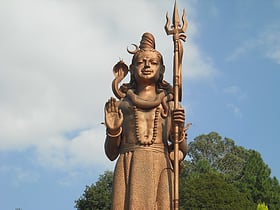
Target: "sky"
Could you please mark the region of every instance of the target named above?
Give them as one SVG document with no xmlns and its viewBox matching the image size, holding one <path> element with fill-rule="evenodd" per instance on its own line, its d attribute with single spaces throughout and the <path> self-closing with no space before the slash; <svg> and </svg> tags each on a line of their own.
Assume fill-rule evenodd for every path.
<svg viewBox="0 0 280 210">
<path fill-rule="evenodd" d="M 82 195 L 86 185 L 94 183 L 105 170 L 113 170 L 115 162 L 111 162 L 105 157 L 103 147 L 105 135 L 104 120 L 104 103 L 112 96 L 111 83 L 113 79 L 112 67 L 121 59 L 128 65 L 131 61 L 131 55 L 125 50 L 133 44 L 138 44 L 143 33 L 148 31 L 154 34 L 156 41 L 156 47 L 163 55 L 166 68 L 165 79 L 172 83 L 172 67 L 173 45 L 171 36 L 167 36 L 164 30 L 166 11 L 172 16 L 174 0 L 93 0 L 0 0 L 0 192 L 1 198 L 0 209 L 45 210 L 74 210 L 75 201 Z M 237 0 L 233 1 L 205 0 L 177 0 L 180 16 L 186 8 L 188 22 L 187 39 L 184 45 L 183 72 L 183 104 L 187 115 L 186 121 L 193 123 L 188 133 L 188 142 L 200 135 L 215 131 L 223 137 L 232 138 L 237 145 L 258 151 L 271 170 L 271 175 L 280 180 L 280 143 L 278 135 L 280 128 L 280 99 L 279 95 L 280 83 L 280 0 Z"/>
</svg>

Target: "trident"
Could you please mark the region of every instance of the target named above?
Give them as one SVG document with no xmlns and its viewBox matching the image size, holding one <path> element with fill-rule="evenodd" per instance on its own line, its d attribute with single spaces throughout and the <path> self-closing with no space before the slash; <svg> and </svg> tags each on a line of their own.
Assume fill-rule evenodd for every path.
<svg viewBox="0 0 280 210">
<path fill-rule="evenodd" d="M 182 18 L 183 26 L 181 26 L 179 17 L 178 13 L 178 9 L 176 4 L 176 0 L 175 1 L 173 14 L 172 23 L 173 24 L 170 28 L 170 20 L 167 12 L 166 17 L 165 32 L 169 35 L 173 35 L 174 48 L 173 67 L 173 77 L 174 99 L 174 109 L 179 108 L 179 102 L 182 98 L 182 64 L 183 48 L 181 40 L 184 41 L 187 39 L 185 34 L 188 24 L 186 20 L 186 12 L 184 8 Z M 175 123 L 174 131 L 175 133 L 174 138 L 174 196 L 174 210 L 178 210 L 179 208 L 179 151 L 179 127 Z"/>
</svg>

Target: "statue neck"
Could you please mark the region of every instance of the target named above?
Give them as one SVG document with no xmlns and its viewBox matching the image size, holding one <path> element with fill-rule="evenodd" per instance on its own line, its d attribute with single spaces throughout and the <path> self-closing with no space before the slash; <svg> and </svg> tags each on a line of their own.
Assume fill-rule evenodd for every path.
<svg viewBox="0 0 280 210">
<path fill-rule="evenodd" d="M 138 85 L 138 86 L 136 90 L 136 94 L 140 97 L 145 100 L 149 100 L 154 99 L 157 95 L 156 89 L 156 85 L 154 84 L 150 85 Z"/>
</svg>

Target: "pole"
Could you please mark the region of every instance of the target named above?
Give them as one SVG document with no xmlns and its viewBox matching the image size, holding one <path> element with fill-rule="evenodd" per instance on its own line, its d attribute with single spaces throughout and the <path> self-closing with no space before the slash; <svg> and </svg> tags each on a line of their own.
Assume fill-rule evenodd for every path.
<svg viewBox="0 0 280 210">
<path fill-rule="evenodd" d="M 175 1 L 173 15 L 171 29 L 170 26 L 170 20 L 167 12 L 166 17 L 167 23 L 166 21 L 165 30 L 167 34 L 173 36 L 174 47 L 173 68 L 173 77 L 174 99 L 174 108 L 175 110 L 179 108 L 179 101 L 181 101 L 182 97 L 182 61 L 183 49 L 181 41 L 185 41 L 186 37 L 185 33 L 187 28 L 186 13 L 184 8 L 182 19 L 183 25 L 181 26 L 177 7 L 176 0 Z M 177 124 L 175 124 L 174 131 L 174 138 L 173 142 L 174 146 L 174 191 L 173 210 L 179 210 L 179 128 Z"/>
</svg>

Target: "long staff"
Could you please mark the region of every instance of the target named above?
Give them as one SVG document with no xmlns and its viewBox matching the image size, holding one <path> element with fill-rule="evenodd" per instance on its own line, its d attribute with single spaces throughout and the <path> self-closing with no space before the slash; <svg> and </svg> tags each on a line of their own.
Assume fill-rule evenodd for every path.
<svg viewBox="0 0 280 210">
<path fill-rule="evenodd" d="M 186 12 L 184 8 L 182 19 L 183 25 L 181 26 L 177 7 L 176 0 L 175 1 L 173 14 L 172 23 L 173 24 L 170 28 L 170 20 L 167 12 L 166 19 L 165 30 L 167 34 L 173 36 L 174 47 L 173 68 L 173 77 L 174 99 L 174 108 L 175 110 L 179 108 L 179 102 L 182 98 L 182 63 L 183 49 L 181 40 L 184 41 L 187 39 L 185 34 L 187 26 L 188 25 L 186 19 Z M 174 188 L 174 210 L 179 210 L 179 128 L 177 124 L 175 124 L 174 131 Z"/>
</svg>

